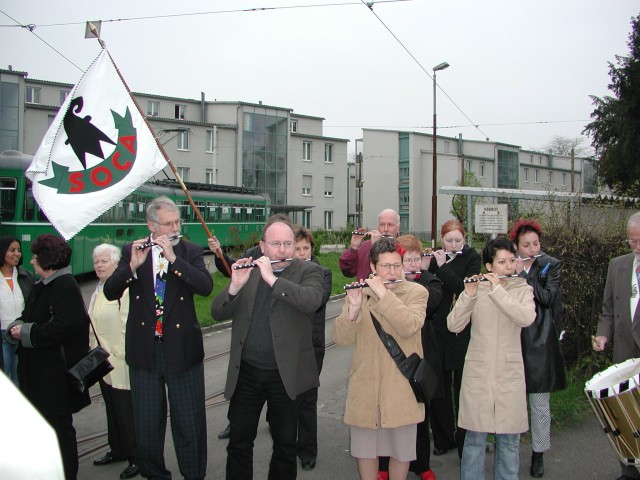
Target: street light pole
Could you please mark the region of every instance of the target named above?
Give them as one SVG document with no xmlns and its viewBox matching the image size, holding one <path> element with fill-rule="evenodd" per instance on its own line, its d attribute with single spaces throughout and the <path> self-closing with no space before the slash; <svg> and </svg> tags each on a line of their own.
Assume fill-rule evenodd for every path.
<svg viewBox="0 0 640 480">
<path fill-rule="evenodd" d="M 432 154 L 432 203 L 431 236 L 432 248 L 435 248 L 437 224 L 437 154 L 436 150 L 437 142 L 436 134 L 437 128 L 436 99 L 436 72 L 448 68 L 450 64 L 443 62 L 434 67 L 433 68 L 433 123 L 432 146 L 433 153 Z"/>
</svg>

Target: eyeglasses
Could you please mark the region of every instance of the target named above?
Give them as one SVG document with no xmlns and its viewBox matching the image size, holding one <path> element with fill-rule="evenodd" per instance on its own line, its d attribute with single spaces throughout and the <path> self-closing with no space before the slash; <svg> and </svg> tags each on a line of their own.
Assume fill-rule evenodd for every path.
<svg viewBox="0 0 640 480">
<path fill-rule="evenodd" d="M 407 258 L 403 259 L 403 263 L 406 264 L 417 264 L 421 263 L 421 257 L 416 257 L 412 258 Z"/>
<path fill-rule="evenodd" d="M 640 245 L 640 239 L 627 239 L 626 241 L 631 247 Z"/>
<path fill-rule="evenodd" d="M 175 221 L 171 221 L 162 223 L 157 221 L 153 222 L 156 223 L 156 224 L 166 228 L 175 226 L 176 227 L 180 227 L 182 222 L 181 220 L 177 220 Z"/>
<path fill-rule="evenodd" d="M 377 267 L 378 268 L 383 272 L 387 272 L 392 268 L 396 271 L 402 270 L 401 269 L 403 265 L 400 263 L 390 264 L 386 263 L 384 264 L 378 264 Z"/>
<path fill-rule="evenodd" d="M 294 245 L 294 241 L 283 241 L 285 242 L 277 241 L 271 241 L 269 242 L 264 242 L 266 243 L 272 247 L 277 249 L 284 245 L 285 248 L 289 248 Z"/>
</svg>

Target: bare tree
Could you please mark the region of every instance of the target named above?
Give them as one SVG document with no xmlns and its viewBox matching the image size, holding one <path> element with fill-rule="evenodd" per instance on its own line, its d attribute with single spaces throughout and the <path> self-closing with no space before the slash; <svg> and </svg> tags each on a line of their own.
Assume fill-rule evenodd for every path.
<svg viewBox="0 0 640 480">
<path fill-rule="evenodd" d="M 583 137 L 570 138 L 557 135 L 552 138 L 553 139 L 542 148 L 542 151 L 551 153 L 557 155 L 570 156 L 573 148 L 575 156 L 586 156 L 590 154 L 588 146 L 586 144 L 586 139 Z"/>
</svg>

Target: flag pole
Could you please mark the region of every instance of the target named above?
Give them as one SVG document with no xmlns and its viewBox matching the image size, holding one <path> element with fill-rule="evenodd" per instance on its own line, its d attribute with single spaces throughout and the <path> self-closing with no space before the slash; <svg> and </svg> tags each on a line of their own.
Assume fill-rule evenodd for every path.
<svg viewBox="0 0 640 480">
<path fill-rule="evenodd" d="M 157 137 L 154 131 L 133 95 L 126 82 L 106 47 L 105 43 L 100 38 L 94 25 L 90 23 L 90 28 L 107 54 L 132 101 L 138 110 L 147 127 L 151 133 L 158 147 L 170 168 L 174 174 L 187 198 L 192 208 L 206 232 L 208 238 L 212 238 L 213 234 L 206 224 L 206 223 L 187 188 L 178 172 L 161 143 Z M 222 262 L 229 276 L 232 274 L 231 270 L 224 257 L 222 250 L 218 247 L 215 253 Z"/>
</svg>

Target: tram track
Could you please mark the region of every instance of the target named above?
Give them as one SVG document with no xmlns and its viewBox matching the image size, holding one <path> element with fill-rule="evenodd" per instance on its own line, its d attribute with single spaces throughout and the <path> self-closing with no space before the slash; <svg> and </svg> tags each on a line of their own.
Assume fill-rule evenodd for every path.
<svg viewBox="0 0 640 480">
<path fill-rule="evenodd" d="M 78 458 L 81 460 L 86 457 L 104 449 L 108 447 L 107 438 L 108 434 L 107 430 L 104 430 L 96 432 L 77 438 L 78 452 Z M 224 389 L 205 395 L 205 408 L 213 408 L 228 404 L 229 401 L 224 398 Z M 230 354 L 230 350 L 228 349 L 204 357 L 203 362 L 206 363 L 226 356 Z M 325 343 L 325 351 L 335 346 L 335 342 L 332 340 Z M 92 401 L 102 396 L 99 392 L 91 396 Z M 334 320 L 338 315 L 330 315 L 325 320 Z M 170 416 L 170 410 L 167 414 L 168 419 Z M 92 443 L 99 442 L 96 444 Z"/>
</svg>

